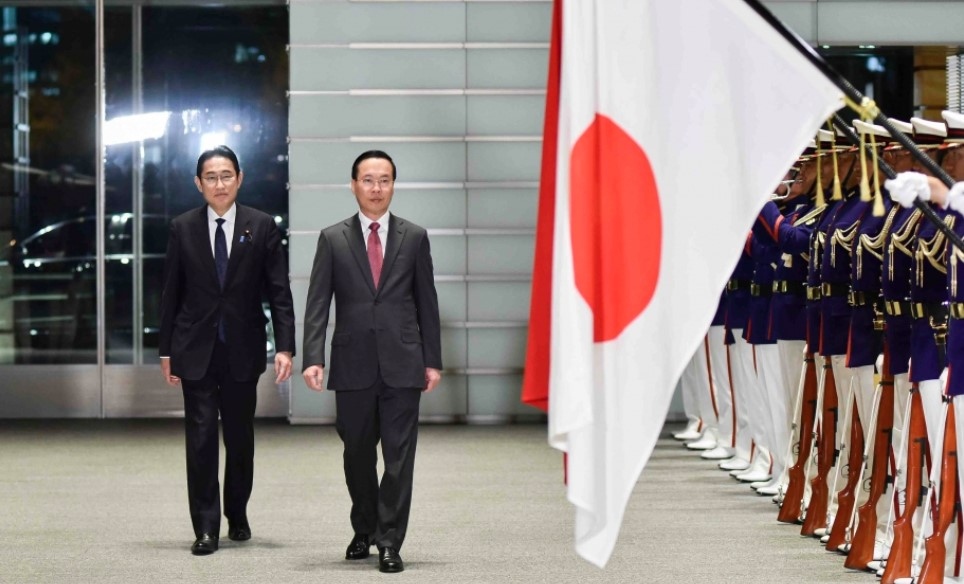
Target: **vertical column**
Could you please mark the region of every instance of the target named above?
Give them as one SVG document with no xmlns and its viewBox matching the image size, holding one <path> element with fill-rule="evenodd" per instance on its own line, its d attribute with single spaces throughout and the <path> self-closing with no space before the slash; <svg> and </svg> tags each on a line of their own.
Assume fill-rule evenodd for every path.
<svg viewBox="0 0 964 584">
<path fill-rule="evenodd" d="M 943 47 L 920 46 L 915 48 L 914 55 L 914 102 L 915 115 L 929 120 L 942 120 L 941 111 L 947 107 L 947 82 L 946 65 L 947 49 Z"/>
</svg>

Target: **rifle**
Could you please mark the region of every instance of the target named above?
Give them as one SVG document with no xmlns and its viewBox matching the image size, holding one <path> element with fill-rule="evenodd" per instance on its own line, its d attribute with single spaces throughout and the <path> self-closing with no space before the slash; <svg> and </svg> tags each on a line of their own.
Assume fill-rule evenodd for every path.
<svg viewBox="0 0 964 584">
<path fill-rule="evenodd" d="M 857 381 L 855 376 L 852 380 L 848 408 L 850 412 L 850 439 L 848 447 L 847 474 L 847 481 L 843 488 L 837 493 L 838 508 L 833 523 L 830 527 L 828 540 L 824 548 L 829 551 L 837 551 L 839 546 L 846 542 L 855 506 L 855 491 L 858 486 L 862 471 L 857 469 L 862 468 L 865 457 L 864 452 L 864 437 L 858 409 L 855 402 L 857 398 L 855 388 Z"/>
<path fill-rule="evenodd" d="M 904 508 L 893 524 L 893 539 L 885 570 L 881 580 L 881 584 L 894 584 L 898 578 L 910 577 L 913 551 L 913 515 L 925 494 L 922 477 L 926 472 L 926 463 L 928 440 L 922 402 L 916 382 L 911 389 L 911 404 L 908 414 L 908 435 L 905 439 L 907 446 L 907 471 Z"/>
<path fill-rule="evenodd" d="M 817 378 L 813 352 L 807 351 L 805 358 L 797 398 L 794 419 L 799 411 L 798 438 L 798 450 L 796 462 L 787 471 L 789 478 L 786 491 L 776 519 L 784 523 L 800 523 L 806 482 L 805 470 L 812 450 L 817 399 Z M 790 448 L 794 447 L 792 435 Z"/>
<path fill-rule="evenodd" d="M 916 580 L 916 584 L 943 584 L 946 554 L 944 536 L 959 508 L 956 429 L 955 424 L 955 414 L 951 398 L 945 396 L 945 408 L 943 440 L 943 454 L 941 464 L 939 492 L 934 515 L 934 532 L 926 538 L 924 544 L 926 555 Z"/>
<path fill-rule="evenodd" d="M 859 507 L 856 516 L 856 523 L 850 543 L 851 547 L 844 565 L 850 569 L 866 570 L 868 564 L 873 558 L 876 530 L 878 521 L 877 512 L 877 505 L 886 490 L 889 453 L 892 447 L 894 408 L 894 383 L 891 371 L 889 350 L 885 344 L 876 411 L 875 438 L 872 442 L 873 459 L 868 500 Z M 866 452 L 871 452 L 870 443 Z"/>
<path fill-rule="evenodd" d="M 817 471 L 810 483 L 811 487 L 811 498 L 801 530 L 801 535 L 813 536 L 816 529 L 827 527 L 828 493 L 829 486 L 827 481 L 828 475 L 835 461 L 836 421 L 838 409 L 836 386 L 829 356 L 824 358 L 824 384 L 818 447 L 817 452 Z"/>
</svg>

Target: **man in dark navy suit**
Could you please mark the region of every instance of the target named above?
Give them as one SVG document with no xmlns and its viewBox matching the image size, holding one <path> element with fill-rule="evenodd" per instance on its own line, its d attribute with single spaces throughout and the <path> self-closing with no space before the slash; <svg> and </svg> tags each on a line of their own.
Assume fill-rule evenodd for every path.
<svg viewBox="0 0 964 584">
<path fill-rule="evenodd" d="M 309 388 L 321 392 L 325 363 L 324 348 L 332 296 L 336 304 L 335 329 L 333 333 L 328 388 L 336 392 L 336 427 L 344 443 L 344 471 L 352 503 L 351 520 L 354 535 L 345 554 L 348 560 L 367 558 L 371 544 L 379 548 L 379 569 L 383 572 L 401 572 L 404 568 L 399 552 L 405 536 L 411 503 L 420 393 L 432 391 L 440 381 L 441 359 L 440 320 L 427 230 L 388 212 L 397 171 L 388 154 L 375 150 L 363 153 L 353 162 L 351 188 L 361 212 L 321 231 L 310 280 L 305 319 L 303 375 Z M 381 444 L 385 470 L 379 485 L 376 467 L 379 440 Z"/>
<path fill-rule="evenodd" d="M 191 553 L 204 556 L 218 550 L 221 510 L 218 476 L 218 417 L 222 420 L 226 457 L 224 484 L 224 512 L 229 524 L 228 537 L 236 541 L 250 540 L 251 532 L 246 512 L 253 482 L 254 432 L 257 381 L 266 368 L 266 333 L 262 299 L 266 296 L 271 308 L 276 348 L 274 363 L 277 384 L 290 377 L 295 348 L 293 303 L 290 290 L 287 259 L 278 227 L 270 215 L 236 203 L 243 177 L 236 154 L 224 145 L 202 153 L 198 160 L 195 183 L 207 204 L 177 217 L 171 223 L 165 266 L 159 345 L 163 377 L 171 385 L 181 385 L 184 395 L 189 506 L 196 539 Z"/>
</svg>

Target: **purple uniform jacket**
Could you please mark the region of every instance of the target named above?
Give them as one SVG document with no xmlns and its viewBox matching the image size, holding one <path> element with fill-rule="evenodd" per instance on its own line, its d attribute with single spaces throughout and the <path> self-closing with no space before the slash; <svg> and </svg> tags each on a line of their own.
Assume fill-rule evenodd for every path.
<svg viewBox="0 0 964 584">
<path fill-rule="evenodd" d="M 964 395 L 964 319 L 954 317 L 953 312 L 948 322 L 947 357 L 948 376 L 947 381 L 946 394 L 951 396 Z M 947 257 L 947 283 L 949 299 L 952 304 L 964 303 L 964 252 L 955 249 L 953 244 L 948 242 Z M 954 230 L 958 235 L 964 235 L 964 217 L 955 213 Z"/>
<path fill-rule="evenodd" d="M 906 303 L 910 297 L 910 285 L 913 268 L 913 252 L 916 241 L 916 231 L 919 226 L 920 212 L 913 209 L 907 209 L 900 207 L 889 227 L 884 246 L 881 278 L 883 299 L 888 303 Z M 911 329 L 912 320 L 907 307 L 898 314 L 885 313 L 885 337 L 891 360 L 891 371 L 894 375 L 907 373 L 911 352 Z"/>
<path fill-rule="evenodd" d="M 848 342 L 847 367 L 857 367 L 873 365 L 882 350 L 883 336 L 874 326 L 876 310 L 884 310 L 880 301 L 882 254 L 884 236 L 881 232 L 889 215 L 889 207 L 882 217 L 875 217 L 872 211 L 873 203 L 867 202 L 868 211 L 863 215 L 857 235 L 852 248 L 851 274 L 850 285 L 852 292 L 852 308 Z"/>
<path fill-rule="evenodd" d="M 747 239 L 740 258 L 732 274 L 726 289 L 726 313 L 724 324 L 728 331 L 745 329 L 749 315 L 750 291 L 750 286 L 753 274 L 753 261 L 749 251 L 749 238 Z"/>
<path fill-rule="evenodd" d="M 850 247 L 855 236 L 865 206 L 861 204 L 858 196 L 850 196 L 830 212 L 830 219 L 826 227 L 826 233 L 821 252 L 820 262 L 821 302 L 820 353 L 825 356 L 846 354 L 851 311 L 848 301 L 851 253 Z"/>
<path fill-rule="evenodd" d="M 778 340 L 806 340 L 806 292 L 809 240 L 819 216 L 807 216 L 814 208 L 809 202 L 794 206 L 782 214 L 774 202 L 767 202 L 753 226 L 754 235 L 762 240 L 768 237 L 775 242 L 779 250 L 774 275 L 775 288 L 771 302 L 771 323 L 774 336 Z"/>
<path fill-rule="evenodd" d="M 828 230 L 844 201 L 831 201 L 827 206 L 811 236 L 809 252 L 810 261 L 808 266 L 807 283 L 809 289 L 819 291 L 821 287 L 821 266 L 823 251 Z M 825 354 L 821 346 L 822 342 L 822 305 L 823 301 L 822 296 L 808 301 L 807 308 L 807 337 L 808 349 L 815 354 Z"/>
<path fill-rule="evenodd" d="M 771 311 L 772 286 L 774 278 L 775 263 L 779 256 L 779 251 L 774 242 L 768 238 L 762 238 L 752 235 L 750 242 L 751 257 L 753 258 L 754 266 L 751 289 L 750 309 L 748 323 L 743 333 L 745 340 L 752 344 L 772 344 L 777 342 L 772 330 L 770 315 Z"/>
<path fill-rule="evenodd" d="M 721 293 L 716 312 L 713 317 L 711 324 L 711 326 L 721 326 L 724 324 L 726 312 L 726 296 L 725 292 Z"/>
<path fill-rule="evenodd" d="M 927 307 L 938 307 L 948 299 L 947 274 L 939 269 L 924 255 L 928 248 L 937 249 L 938 261 L 943 265 L 944 237 L 933 223 L 923 219 L 918 230 L 914 267 L 911 274 L 910 296 L 912 303 L 920 303 Z M 911 333 L 911 354 L 910 381 L 915 382 L 938 379 L 945 365 L 939 353 L 929 315 L 913 319 Z M 947 211 L 935 209 L 935 213 L 942 219 L 947 215 Z"/>
</svg>

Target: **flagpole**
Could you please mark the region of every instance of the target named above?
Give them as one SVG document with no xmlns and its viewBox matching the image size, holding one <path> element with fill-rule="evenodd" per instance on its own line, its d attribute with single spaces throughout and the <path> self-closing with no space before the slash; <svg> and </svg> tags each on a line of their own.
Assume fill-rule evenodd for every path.
<svg viewBox="0 0 964 584">
<path fill-rule="evenodd" d="M 957 248 L 964 251 L 964 240 L 941 219 L 928 204 L 915 197 L 914 204 L 948 239 Z M 861 140 L 851 128 L 836 112 L 833 118 L 833 124 L 851 143 L 860 148 Z M 884 161 L 883 157 L 877 155 L 878 166 L 888 178 L 893 179 L 898 175 L 889 164 Z M 870 146 L 863 144 L 867 156 L 873 156 Z M 925 155 L 926 160 L 932 159 Z"/>
<path fill-rule="evenodd" d="M 788 28 L 778 19 L 758 0 L 743 0 L 769 24 L 775 29 L 816 67 L 852 101 L 863 106 L 870 102 L 874 122 L 883 127 L 891 134 L 893 138 L 913 154 L 916 159 L 949 188 L 955 183 L 954 179 L 949 175 L 933 160 L 928 156 L 905 134 L 894 126 L 875 104 L 861 93 L 844 77 L 829 65 L 823 57 L 811 46 L 794 32 Z"/>
</svg>

